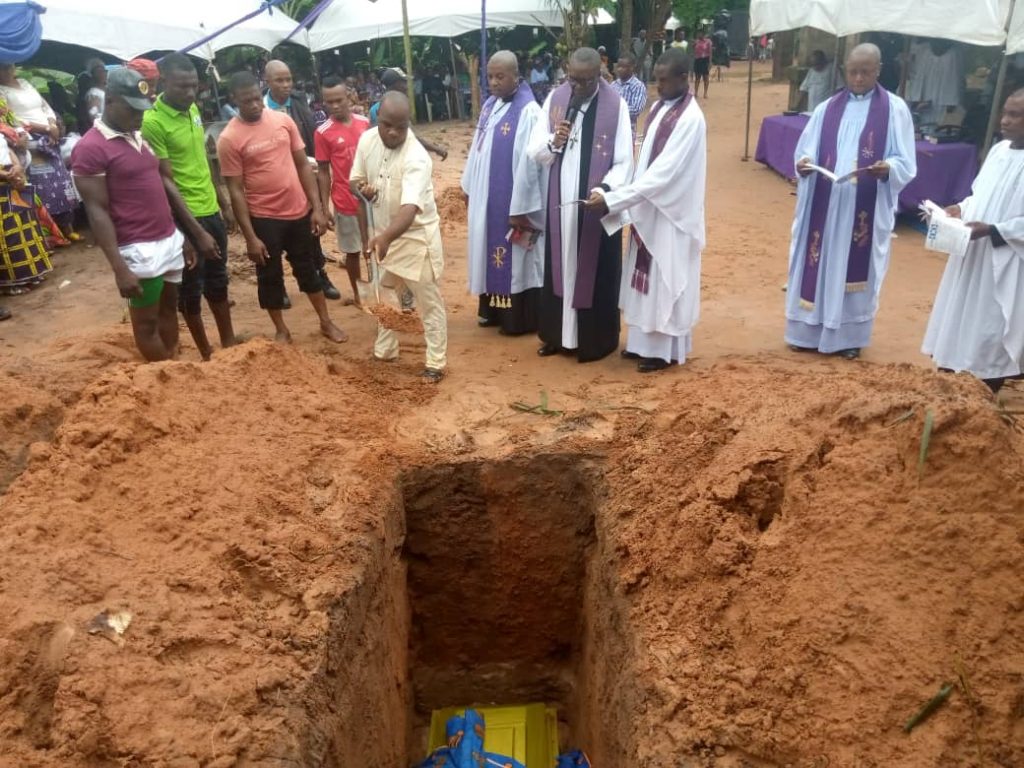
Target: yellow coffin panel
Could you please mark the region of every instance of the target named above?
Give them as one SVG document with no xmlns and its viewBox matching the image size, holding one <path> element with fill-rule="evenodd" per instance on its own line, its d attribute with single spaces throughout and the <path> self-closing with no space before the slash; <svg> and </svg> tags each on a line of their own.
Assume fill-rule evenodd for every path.
<svg viewBox="0 0 1024 768">
<path fill-rule="evenodd" d="M 519 706 L 495 707 L 472 707 L 483 716 L 485 724 L 485 751 L 513 757 L 528 768 L 553 768 L 558 757 L 558 738 L 557 715 L 555 708 L 537 703 Z M 455 715 L 464 716 L 466 707 L 454 707 L 433 711 L 431 719 L 429 746 L 430 752 L 445 745 L 445 729 L 447 721 Z"/>
</svg>

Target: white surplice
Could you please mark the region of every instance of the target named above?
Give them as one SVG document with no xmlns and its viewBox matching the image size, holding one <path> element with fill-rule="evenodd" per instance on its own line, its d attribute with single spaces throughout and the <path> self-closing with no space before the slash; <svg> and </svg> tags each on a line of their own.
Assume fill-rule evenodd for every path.
<svg viewBox="0 0 1024 768">
<path fill-rule="evenodd" d="M 610 212 L 603 221 L 609 234 L 631 223 L 652 255 L 647 295 L 633 288 L 631 283 L 637 257 L 637 244 L 632 237 L 623 270 L 619 304 L 628 327 L 627 351 L 646 357 L 682 364 L 691 348 L 691 335 L 699 314 L 701 252 L 705 244 L 704 205 L 706 174 L 706 123 L 695 98 L 682 114 L 658 157 L 651 164 L 650 157 L 659 126 L 677 100 L 664 103 L 651 123 L 647 126 L 632 182 L 604 195 Z"/>
<path fill-rule="evenodd" d="M 577 273 L 578 239 L 578 218 L 582 211 L 581 205 L 567 205 L 560 209 L 562 246 L 561 251 L 563 285 L 562 347 L 571 350 L 578 347 L 578 331 L 577 314 L 573 306 L 574 291 Z M 628 109 L 624 101 L 612 91 L 606 97 L 616 99 L 619 114 L 615 137 L 594 136 L 594 143 L 614 141 L 613 163 L 602 181 L 612 189 L 622 186 L 630 177 L 633 167 L 633 138 Z M 592 98 L 583 104 L 570 129 L 570 138 L 564 149 L 564 156 L 561 166 L 561 204 L 579 199 L 582 151 L 591 152 L 591 147 L 582 148 L 580 138 L 584 117 L 595 104 L 596 99 Z M 549 126 L 552 93 L 545 101 L 541 118 L 535 124 L 528 151 L 533 158 L 543 166 L 542 185 L 546 193 L 551 166 L 558 156 L 548 148 L 554 136 Z"/>
<path fill-rule="evenodd" d="M 927 102 L 931 105 L 921 111 L 921 125 L 935 125 L 939 123 L 948 108 L 963 106 L 965 87 L 963 50 L 955 44 L 940 55 L 936 55 L 929 44 L 916 44 L 912 50 L 913 58 L 906 93 L 907 100 L 912 103 Z"/>
<path fill-rule="evenodd" d="M 813 308 L 801 306 L 800 296 L 816 174 L 799 179 L 796 212 L 792 232 L 786 312 L 786 343 L 827 353 L 868 346 L 877 309 L 880 291 L 888 266 L 899 193 L 916 175 L 916 150 L 911 113 L 905 102 L 890 93 L 890 115 L 888 133 L 883 153 L 872 160 L 858 159 L 860 135 L 866 123 L 870 105 L 870 98 L 850 95 L 838 132 L 835 174 L 842 175 L 882 159 L 890 165 L 889 180 L 878 182 L 871 256 L 866 290 L 846 293 L 848 262 L 854 228 L 857 185 L 849 182 L 833 185 L 823 232 L 816 296 Z M 825 113 L 829 102 L 825 102 L 816 109 L 801 136 L 794 157 L 794 163 L 805 157 L 816 163 Z"/>
<path fill-rule="evenodd" d="M 476 296 L 487 293 L 487 267 L 489 256 L 487 244 L 487 208 L 490 187 L 491 150 L 494 127 L 504 121 L 512 102 L 500 102 L 493 110 L 482 133 L 476 131 L 461 181 L 462 191 L 469 196 L 468 227 L 468 273 L 469 291 Z M 512 175 L 508 181 L 513 185 L 509 216 L 526 215 L 534 229 L 544 231 L 544 193 L 542 168 L 530 156 L 527 149 L 536 123 L 543 118 L 539 105 L 532 101 L 521 110 L 517 127 L 513 152 Z M 519 245 L 511 245 L 512 269 L 511 294 L 517 294 L 530 289 L 541 288 L 543 284 L 544 239 L 542 235 L 530 251 Z"/>
<path fill-rule="evenodd" d="M 973 185 L 972 195 L 961 203 L 962 219 L 994 225 L 1006 244 L 996 247 L 989 238 L 973 241 L 964 256 L 950 256 L 939 287 L 922 349 L 933 358 L 939 367 L 969 372 L 982 379 L 1016 376 L 1022 373 L 1024 357 L 1024 149 L 1012 149 L 1008 140 L 994 146 Z"/>
</svg>

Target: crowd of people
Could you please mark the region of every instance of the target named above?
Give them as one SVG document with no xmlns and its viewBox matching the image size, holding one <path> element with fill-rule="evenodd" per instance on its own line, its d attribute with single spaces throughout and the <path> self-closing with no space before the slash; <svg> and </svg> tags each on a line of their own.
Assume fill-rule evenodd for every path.
<svg viewBox="0 0 1024 768">
<path fill-rule="evenodd" d="M 72 184 L 59 154 L 60 124 L 39 95 L 8 66 L 1 68 L 0 202 L 3 206 L 4 260 L 0 286 L 36 282 L 50 270 L 49 249 L 74 234 L 57 218 L 83 201 L 96 239 L 129 306 L 137 346 L 147 360 L 168 360 L 177 354 L 179 311 L 204 359 L 214 352 L 201 317 L 205 297 L 224 348 L 235 344 L 225 263 L 228 231 L 238 228 L 257 273 L 257 296 L 280 342 L 290 342 L 283 260 L 287 260 L 327 339 L 342 344 L 348 336 L 331 317 L 326 299 L 341 297 L 329 279 L 319 237 L 333 229 L 355 303 L 364 257 L 380 260 L 380 286 L 397 290 L 405 309 L 418 308 L 426 345 L 424 379 L 439 382 L 447 369 L 447 316 L 439 284 L 445 262 L 429 154 L 446 151 L 414 135 L 406 74 L 391 68 L 373 77 L 380 96 L 368 110 L 355 80 L 327 76 L 315 103 L 296 91 L 288 65 L 268 61 L 261 80 L 248 71 L 234 74 L 227 85 L 234 114 L 216 144 L 227 196 L 214 184 L 197 99 L 200 79 L 190 59 L 173 53 L 152 67 L 145 61 L 104 73 L 102 94 L 86 95 L 87 108 L 103 110 L 71 152 Z M 706 164 L 706 125 L 697 94 L 713 54 L 699 37 L 695 46 L 670 45 L 651 68 L 658 96 L 638 131 L 638 119 L 649 106 L 642 54 L 623 52 L 609 81 L 609 62 L 601 49 L 579 48 L 565 61 L 523 61 L 510 51 L 497 51 L 487 63 L 488 98 L 483 105 L 460 184 L 468 209 L 468 288 L 478 298 L 478 324 L 506 335 L 538 334 L 540 356 L 571 355 L 581 363 L 601 359 L 619 349 L 622 320 L 627 326 L 622 355 L 646 373 L 685 363 L 699 315 Z M 907 102 L 880 86 L 881 51 L 870 43 L 852 49 L 843 69 L 846 86 L 816 105 L 794 156 L 798 185 L 787 291 L 785 339 L 792 349 L 856 359 L 869 343 L 888 265 L 898 194 L 916 175 L 914 124 Z M 1024 350 L 1024 197 L 1024 91 L 1015 92 L 1004 104 L 1001 141 L 985 163 L 971 197 L 945 212 L 970 227 L 971 247 L 950 257 L 923 346 L 942 370 L 971 371 L 997 391 L 1007 378 L 1019 377 Z M 400 337 L 382 321 L 372 355 L 384 362 L 398 358 Z M 552 86 L 539 104 L 536 89 L 549 67 L 564 68 L 565 80 Z"/>
</svg>

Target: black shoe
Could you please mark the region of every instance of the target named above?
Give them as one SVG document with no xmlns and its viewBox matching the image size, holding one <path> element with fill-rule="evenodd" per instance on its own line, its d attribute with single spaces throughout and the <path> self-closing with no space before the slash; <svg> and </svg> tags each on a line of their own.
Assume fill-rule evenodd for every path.
<svg viewBox="0 0 1024 768">
<path fill-rule="evenodd" d="M 479 327 L 483 328 L 499 326 L 500 322 L 498 321 L 483 317 L 478 317 L 477 322 Z"/>
<path fill-rule="evenodd" d="M 791 351 L 799 353 L 811 353 L 818 351 L 814 348 L 804 347 L 796 345 L 790 344 L 789 343 L 788 347 Z"/>
<path fill-rule="evenodd" d="M 545 343 L 537 350 L 537 354 L 542 357 L 552 356 L 558 354 L 562 349 L 558 346 Z"/>
<path fill-rule="evenodd" d="M 338 289 L 332 283 L 327 273 L 326 269 L 320 271 L 319 275 L 323 286 L 323 292 L 326 299 L 331 300 L 341 300 L 341 295 Z"/>
<path fill-rule="evenodd" d="M 631 360 L 637 360 L 641 359 L 641 355 L 633 352 L 628 351 L 627 349 L 623 349 L 620 353 L 620 357 L 624 359 Z"/>
<path fill-rule="evenodd" d="M 644 373 L 654 372 L 663 370 L 669 367 L 669 363 L 663 359 L 657 358 L 640 358 L 637 367 L 639 372 Z"/>
<path fill-rule="evenodd" d="M 851 349 L 840 350 L 835 354 L 847 360 L 857 360 L 860 356 L 861 350 L 858 348 L 849 348 Z"/>
<path fill-rule="evenodd" d="M 430 368 L 426 368 L 419 376 L 428 383 L 439 383 L 444 377 L 444 371 Z"/>
<path fill-rule="evenodd" d="M 291 300 L 286 293 L 283 297 L 282 305 L 282 309 L 290 309 L 292 306 Z"/>
</svg>

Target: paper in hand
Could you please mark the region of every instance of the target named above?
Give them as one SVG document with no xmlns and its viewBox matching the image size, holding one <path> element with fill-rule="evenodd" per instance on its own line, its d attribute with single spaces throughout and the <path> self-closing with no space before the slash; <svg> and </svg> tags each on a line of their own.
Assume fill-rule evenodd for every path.
<svg viewBox="0 0 1024 768">
<path fill-rule="evenodd" d="M 867 167 L 855 169 L 846 174 L 839 176 L 833 172 L 823 167 L 813 164 L 808 163 L 804 167 L 817 173 L 828 179 L 834 184 L 845 183 L 859 174 L 868 171 Z"/>
<path fill-rule="evenodd" d="M 972 232 L 970 228 L 959 219 L 949 216 L 942 207 L 929 200 L 925 200 L 919 207 L 927 215 L 928 227 L 925 244 L 927 250 L 946 253 L 960 257 L 965 255 L 969 246 Z"/>
</svg>

